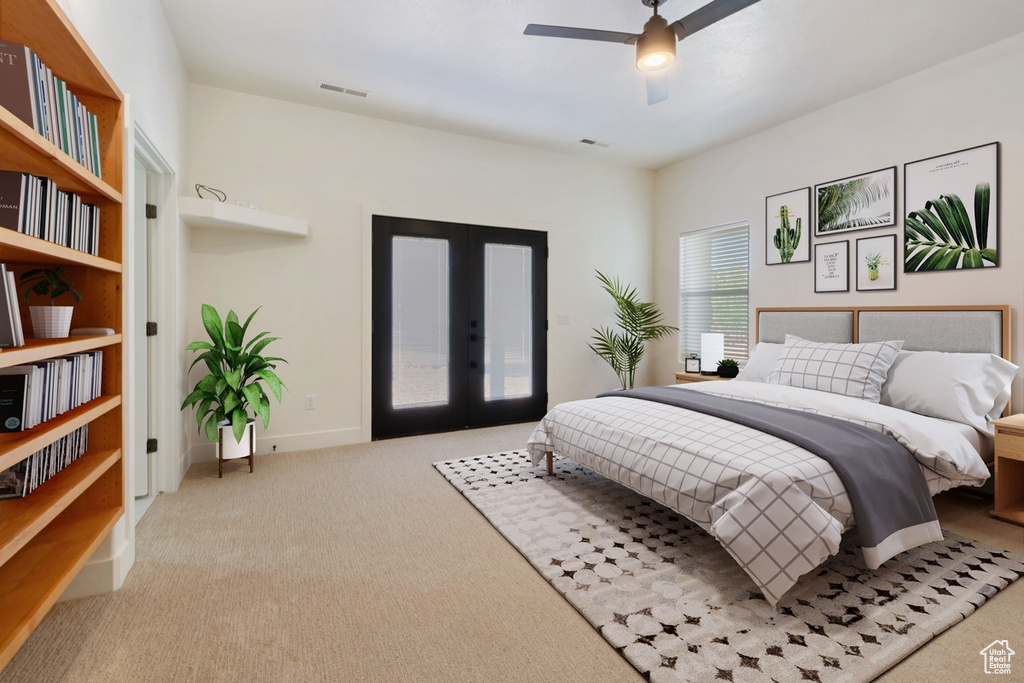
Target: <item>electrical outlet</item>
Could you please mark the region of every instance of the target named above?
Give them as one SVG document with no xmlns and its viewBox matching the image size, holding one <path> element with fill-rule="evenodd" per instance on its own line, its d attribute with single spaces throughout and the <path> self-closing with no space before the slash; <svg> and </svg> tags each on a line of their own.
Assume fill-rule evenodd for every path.
<svg viewBox="0 0 1024 683">
<path fill-rule="evenodd" d="M 311 394 L 305 396 L 305 410 L 314 410 L 316 407 L 316 396 Z"/>
<path fill-rule="evenodd" d="M 588 379 L 587 375 L 582 375 L 581 378 L 580 386 L 583 387 L 587 387 L 588 385 Z"/>
<path fill-rule="evenodd" d="M 557 325 L 570 325 L 570 315 L 567 313 L 557 313 Z"/>
</svg>

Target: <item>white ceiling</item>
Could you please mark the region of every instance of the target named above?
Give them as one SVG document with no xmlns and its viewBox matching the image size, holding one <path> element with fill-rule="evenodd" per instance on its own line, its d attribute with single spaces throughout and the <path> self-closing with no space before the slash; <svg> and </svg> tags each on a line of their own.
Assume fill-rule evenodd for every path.
<svg viewBox="0 0 1024 683">
<path fill-rule="evenodd" d="M 1024 0 L 763 0 L 682 41 L 669 78 L 669 100 L 647 106 L 643 76 L 635 69 L 633 46 L 522 35 L 528 22 L 639 33 L 652 12 L 638 0 L 183 0 L 161 0 L 192 82 L 436 129 L 653 169 L 805 114 L 1024 31 Z M 661 12 L 671 23 L 709 0 L 665 0 Z M 318 81 L 369 91 L 366 99 L 319 90 Z M 578 143 L 581 137 L 611 143 L 603 150 Z M 932 107 L 956 93 L 936 93 Z"/>
</svg>

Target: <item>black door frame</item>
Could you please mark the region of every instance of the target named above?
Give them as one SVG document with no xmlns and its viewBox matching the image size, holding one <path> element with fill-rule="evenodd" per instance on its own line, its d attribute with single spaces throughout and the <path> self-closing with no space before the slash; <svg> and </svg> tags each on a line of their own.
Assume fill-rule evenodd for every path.
<svg viewBox="0 0 1024 683">
<path fill-rule="evenodd" d="M 372 220 L 371 439 L 449 431 L 540 419 L 546 411 L 547 397 L 547 362 L 546 343 L 547 321 L 547 236 L 544 232 L 373 215 Z M 447 405 L 396 409 L 392 408 L 392 266 L 391 262 L 392 236 L 422 237 L 448 240 L 453 247 L 449 253 L 450 282 L 449 341 L 449 401 Z M 533 352 L 532 396 L 528 398 L 485 401 L 483 396 L 484 358 L 484 322 L 483 251 L 486 243 L 525 245 L 533 248 L 532 276 Z"/>
</svg>

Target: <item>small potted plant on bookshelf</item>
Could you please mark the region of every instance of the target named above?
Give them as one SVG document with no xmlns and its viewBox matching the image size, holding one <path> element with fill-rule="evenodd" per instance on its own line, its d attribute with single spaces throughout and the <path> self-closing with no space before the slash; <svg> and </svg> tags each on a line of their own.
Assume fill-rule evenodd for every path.
<svg viewBox="0 0 1024 683">
<path fill-rule="evenodd" d="M 727 358 L 720 361 L 719 362 L 717 367 L 719 376 L 725 378 L 733 378 L 737 376 L 739 371 L 738 362 L 734 359 Z"/>
<path fill-rule="evenodd" d="M 255 421 L 249 410 L 261 418 L 265 429 L 269 425 L 270 404 L 265 385 L 280 403 L 283 384 L 274 371 L 278 362 L 287 362 L 282 358 L 264 355 L 264 348 L 280 337 L 270 337 L 268 332 L 262 332 L 246 339 L 248 328 L 259 307 L 241 325 L 236 313 L 232 309 L 223 321 L 213 306 L 203 304 L 201 309 L 203 324 L 211 341 L 194 341 L 185 348 L 190 352 L 203 351 L 193 361 L 189 371 L 202 361 L 209 372 L 201 377 L 180 408 L 196 406 L 196 417 L 199 433 L 218 445 L 219 470 L 222 476 L 223 460 L 249 457 L 251 473 L 255 448 L 254 433 Z"/>
<path fill-rule="evenodd" d="M 72 315 L 74 310 L 74 306 L 55 306 L 53 300 L 69 292 L 72 296 L 74 303 L 78 303 L 82 298 L 65 272 L 64 265 L 51 268 L 39 268 L 26 271 L 20 277 L 21 284 L 25 286 L 24 297 L 25 302 L 29 303 L 32 295 L 48 298 L 48 306 L 29 306 L 34 337 L 39 338 L 65 338 L 69 336 Z"/>
</svg>

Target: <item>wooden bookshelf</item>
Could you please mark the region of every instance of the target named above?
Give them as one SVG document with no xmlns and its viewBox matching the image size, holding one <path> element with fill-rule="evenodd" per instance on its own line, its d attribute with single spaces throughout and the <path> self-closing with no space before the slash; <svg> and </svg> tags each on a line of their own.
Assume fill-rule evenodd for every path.
<svg viewBox="0 0 1024 683">
<path fill-rule="evenodd" d="M 124 209 L 125 119 L 124 97 L 55 0 L 0 0 L 0 38 L 29 46 L 97 118 L 102 179 L 94 175 L 7 110 L 0 107 L 0 169 L 29 173 L 54 180 L 58 187 L 100 207 L 99 254 L 95 256 L 18 233 L 12 226 L 0 226 L 0 260 L 17 274 L 32 267 L 64 265 L 84 300 L 75 307 L 72 327 L 100 327 L 114 329 L 114 335 L 72 337 L 65 339 L 31 339 L 27 308 L 22 312 L 27 346 L 0 351 L 0 367 L 9 367 L 85 351 L 103 349 L 102 396 L 29 430 L 0 435 L 0 472 L 84 425 L 89 425 L 89 451 L 24 498 L 0 500 L 0 668 L 7 664 L 124 513 L 123 326 L 125 312 L 124 271 Z"/>
</svg>

